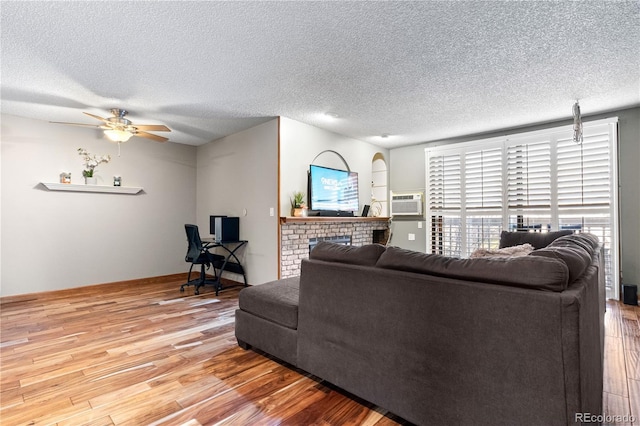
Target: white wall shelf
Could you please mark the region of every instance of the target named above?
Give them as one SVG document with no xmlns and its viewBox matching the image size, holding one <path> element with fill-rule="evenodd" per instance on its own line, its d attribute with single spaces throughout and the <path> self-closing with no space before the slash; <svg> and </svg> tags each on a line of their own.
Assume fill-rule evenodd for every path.
<svg viewBox="0 0 640 426">
<path fill-rule="evenodd" d="M 46 188 L 52 191 L 63 191 L 82 192 L 105 193 L 128 194 L 137 194 L 143 191 L 143 188 L 139 187 L 132 187 L 97 185 L 61 184 L 63 183 L 49 183 L 41 182 Z"/>
</svg>

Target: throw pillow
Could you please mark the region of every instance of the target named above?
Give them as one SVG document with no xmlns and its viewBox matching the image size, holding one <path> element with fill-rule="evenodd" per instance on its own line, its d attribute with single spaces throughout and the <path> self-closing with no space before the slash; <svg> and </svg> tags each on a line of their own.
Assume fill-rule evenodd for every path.
<svg viewBox="0 0 640 426">
<path fill-rule="evenodd" d="M 516 232 L 502 231 L 500 239 L 499 248 L 519 245 L 527 243 L 531 244 L 536 249 L 544 248 L 556 239 L 562 236 L 569 235 L 574 232 L 570 230 L 561 230 L 563 231 L 547 232 L 543 233 L 535 232 Z"/>
<path fill-rule="evenodd" d="M 497 249 L 487 249 L 481 248 L 474 251 L 470 256 L 470 258 L 493 257 L 511 257 L 526 256 L 530 254 L 534 249 L 532 245 L 526 242 L 525 244 Z"/>
</svg>

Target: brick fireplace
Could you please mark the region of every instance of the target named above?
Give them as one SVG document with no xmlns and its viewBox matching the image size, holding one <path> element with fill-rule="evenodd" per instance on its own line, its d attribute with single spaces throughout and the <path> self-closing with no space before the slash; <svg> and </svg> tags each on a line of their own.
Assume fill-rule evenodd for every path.
<svg viewBox="0 0 640 426">
<path fill-rule="evenodd" d="M 360 246 L 374 242 L 383 243 L 388 239 L 389 231 L 389 217 L 281 217 L 280 222 L 280 277 L 285 278 L 299 275 L 301 260 L 309 257 L 309 249 L 311 245 L 323 240 L 333 241 L 345 245 L 349 240 L 351 245 Z"/>
</svg>

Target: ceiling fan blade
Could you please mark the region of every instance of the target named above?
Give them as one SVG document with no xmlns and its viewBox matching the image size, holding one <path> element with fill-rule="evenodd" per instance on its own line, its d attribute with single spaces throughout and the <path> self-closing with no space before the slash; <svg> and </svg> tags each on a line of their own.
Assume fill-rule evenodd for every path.
<svg viewBox="0 0 640 426">
<path fill-rule="evenodd" d="M 102 126 L 99 125 L 89 124 L 78 123 L 62 122 L 49 121 L 51 122 L 49 123 L 56 124 L 60 124 L 77 126 L 90 127 L 98 128 Z"/>
<path fill-rule="evenodd" d="M 151 139 L 160 142 L 164 142 L 168 140 L 168 138 L 160 136 L 145 132 L 141 131 L 138 131 L 133 135 L 136 136 Z"/>
<path fill-rule="evenodd" d="M 143 125 L 133 124 L 133 128 L 134 127 L 139 130 L 146 131 L 166 131 L 171 132 L 171 129 L 163 125 Z"/>
<path fill-rule="evenodd" d="M 103 122 L 107 122 L 107 120 L 103 118 L 93 114 L 85 112 L 83 112 L 84 114 L 96 119 Z"/>
</svg>

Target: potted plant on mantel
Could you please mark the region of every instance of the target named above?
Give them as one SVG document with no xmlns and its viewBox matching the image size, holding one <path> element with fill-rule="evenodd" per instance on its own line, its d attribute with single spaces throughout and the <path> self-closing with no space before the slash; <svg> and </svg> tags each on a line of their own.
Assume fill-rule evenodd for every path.
<svg viewBox="0 0 640 426">
<path fill-rule="evenodd" d="M 294 192 L 293 196 L 290 200 L 291 204 L 291 215 L 294 217 L 307 217 L 307 207 L 305 201 L 305 194 L 302 192 Z"/>
</svg>

